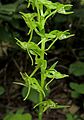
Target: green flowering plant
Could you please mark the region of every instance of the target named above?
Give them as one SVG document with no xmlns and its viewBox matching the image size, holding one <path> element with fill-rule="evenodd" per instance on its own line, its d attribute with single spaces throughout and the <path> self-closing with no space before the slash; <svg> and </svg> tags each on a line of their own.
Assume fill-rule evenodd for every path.
<svg viewBox="0 0 84 120">
<path fill-rule="evenodd" d="M 28 9 L 31 5 L 35 12 L 33 13 L 26 13 L 20 12 L 25 22 L 29 29 L 28 35 L 30 36 L 29 40 L 27 42 L 23 42 L 16 38 L 17 42 L 17 43 L 21 48 L 27 52 L 31 60 L 33 66 L 34 61 L 32 56 L 35 56 L 35 66 L 36 64 L 34 71 L 29 75 L 25 72 L 26 73 L 21 73 L 22 78 L 24 81 L 24 83 L 18 83 L 18 82 L 15 84 L 19 84 L 24 86 L 27 87 L 27 93 L 24 99 L 25 100 L 27 99 L 30 93 L 31 89 L 32 88 L 36 90 L 39 94 L 39 103 L 34 106 L 35 109 L 38 105 L 39 106 L 38 119 L 38 120 L 42 120 L 42 116 L 43 112 L 44 112 L 49 108 L 54 109 L 63 108 L 67 106 L 59 105 L 51 100 L 46 100 L 45 102 L 46 95 L 44 89 L 48 90 L 48 86 L 54 79 L 58 79 L 63 78 L 68 76 L 69 75 L 62 74 L 55 69 L 57 62 L 55 62 L 49 69 L 47 66 L 47 60 L 45 60 L 45 55 L 47 55 L 47 52 L 53 45 L 57 40 L 62 40 L 70 37 L 74 35 L 72 34 L 70 34 L 69 30 L 62 31 L 56 30 L 54 30 L 48 33 L 45 32 L 45 24 L 48 18 L 56 14 L 56 13 L 68 15 L 66 14 L 71 14 L 74 12 L 69 12 L 70 8 L 71 10 L 72 5 L 70 4 L 65 5 L 58 2 L 53 3 L 52 1 L 46 0 L 28 0 Z M 40 41 L 36 44 L 36 43 L 32 41 L 33 36 L 33 32 L 37 32 L 35 33 L 40 37 Z M 38 78 L 37 80 L 34 76 L 38 69 L 39 71 L 40 69 L 41 78 L 40 82 L 38 82 Z M 46 44 L 49 40 L 50 45 L 46 48 Z M 51 80 L 48 83 L 46 80 L 47 78 Z"/>
</svg>

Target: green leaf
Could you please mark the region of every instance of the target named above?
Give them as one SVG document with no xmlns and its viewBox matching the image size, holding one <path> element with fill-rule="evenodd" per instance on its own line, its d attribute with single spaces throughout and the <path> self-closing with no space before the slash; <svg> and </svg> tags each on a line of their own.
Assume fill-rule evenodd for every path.
<svg viewBox="0 0 84 120">
<path fill-rule="evenodd" d="M 40 49 L 38 45 L 33 42 L 22 42 L 16 38 L 17 42 L 17 46 L 18 44 L 23 50 L 27 51 L 28 54 L 32 62 L 32 66 L 33 64 L 33 59 L 31 55 L 31 54 L 37 56 L 37 55 L 40 56 L 43 51 Z"/>
<path fill-rule="evenodd" d="M 68 77 L 68 75 L 64 74 L 62 74 L 54 69 L 57 63 L 57 62 L 53 64 L 49 69 L 45 71 L 45 79 L 47 77 L 52 79 L 45 85 L 45 89 L 48 90 L 48 85 L 55 79 L 53 78 L 57 79 L 60 79 L 66 77 Z"/>
<path fill-rule="evenodd" d="M 22 42 L 16 38 L 17 42 L 17 43 L 22 49 L 27 51 L 31 53 L 33 55 L 39 55 L 40 56 L 42 52 L 38 45 L 33 42 Z"/>
<path fill-rule="evenodd" d="M 72 36 L 74 36 L 74 34 L 70 34 L 69 30 L 64 30 L 66 31 L 61 32 L 63 31 L 58 32 L 57 37 L 59 40 L 67 39 L 68 38 Z"/>
<path fill-rule="evenodd" d="M 71 91 L 71 97 L 74 98 L 79 98 L 80 94 L 79 93 L 75 91 Z"/>
<path fill-rule="evenodd" d="M 52 1 L 46 0 L 39 0 L 35 1 L 33 0 L 29 0 L 28 8 L 30 5 L 31 4 L 34 10 L 35 6 L 37 9 L 37 5 L 39 8 L 40 5 L 44 5 L 47 9 L 51 10 L 55 10 L 56 9 L 58 13 L 65 14 L 69 14 L 73 12 L 69 12 L 66 10 L 70 10 L 72 6 L 73 5 L 69 4 L 65 5 L 58 2 L 53 3 Z"/>
<path fill-rule="evenodd" d="M 45 86 L 46 90 L 49 90 L 47 89 L 49 84 L 55 79 L 53 78 L 57 79 L 60 79 L 66 77 L 68 77 L 68 75 L 64 74 L 60 74 L 62 73 L 55 71 L 57 70 L 46 70 L 45 78 L 46 77 L 51 78 L 51 79 Z"/>
<path fill-rule="evenodd" d="M 38 82 L 35 78 L 30 78 L 31 80 L 31 87 L 39 92 L 43 92 L 42 93 L 45 97 L 45 94 Z"/>
<path fill-rule="evenodd" d="M 36 22 L 37 26 L 39 30 L 43 30 L 45 25 L 46 20 L 45 19 L 43 16 L 41 16 L 40 21 Z"/>
<path fill-rule="evenodd" d="M 25 114 L 23 114 L 23 120 L 32 120 L 32 118 L 31 114 L 27 113 Z"/>
<path fill-rule="evenodd" d="M 29 42 L 27 46 L 27 49 L 31 52 L 31 54 L 35 55 L 39 55 L 40 56 L 42 52 L 38 45 L 33 42 Z M 31 50 L 32 51 L 30 51 L 30 50 Z"/>
<path fill-rule="evenodd" d="M 69 72 L 70 74 L 74 74 L 76 76 L 80 76 L 84 75 L 84 62 L 77 61 L 73 63 L 69 66 Z"/>
<path fill-rule="evenodd" d="M 70 10 L 72 6 L 71 4 L 66 4 L 66 5 L 58 3 L 57 8 L 57 12 L 63 14 L 72 14 L 74 12 L 68 12 L 68 10 Z"/>
<path fill-rule="evenodd" d="M 39 7 L 40 3 L 40 1 L 38 0 L 29 0 L 28 3 L 28 7 L 29 7 L 31 3 L 33 10 L 35 7 Z"/>
<path fill-rule="evenodd" d="M 0 86 L 0 95 L 3 95 L 5 91 L 4 87 L 2 86 Z"/>
<path fill-rule="evenodd" d="M 64 74 L 59 73 L 61 72 L 55 71 L 54 75 L 53 73 L 54 77 L 54 78 L 59 79 L 66 77 L 68 77 L 68 75 Z"/>
<path fill-rule="evenodd" d="M 13 118 L 13 113 L 10 113 L 6 115 L 3 119 L 4 120 L 11 120 L 12 116 Z"/>
<path fill-rule="evenodd" d="M 35 108 L 40 105 L 42 105 L 43 109 L 42 107 L 43 111 L 44 113 L 47 109 L 51 108 L 52 109 L 56 109 L 68 107 L 69 106 L 57 105 L 59 104 L 52 101 L 53 100 L 47 99 L 49 100 L 45 101 L 39 103 L 34 106 L 34 108 Z"/>
<path fill-rule="evenodd" d="M 61 40 L 66 39 L 74 35 L 72 34 L 70 34 L 69 30 L 64 31 L 54 30 L 50 32 L 51 33 L 46 34 L 46 38 L 49 39 L 57 39 Z"/>
<path fill-rule="evenodd" d="M 67 113 L 66 116 L 66 120 L 74 120 L 74 118 L 72 114 L 71 113 Z"/>
<path fill-rule="evenodd" d="M 23 120 L 22 117 L 22 115 L 20 114 L 15 114 L 15 116 L 14 114 L 10 120 L 19 120 L 17 119 L 22 120 Z"/>
<path fill-rule="evenodd" d="M 32 102 L 36 104 L 39 103 L 39 98 L 38 100 L 39 96 L 39 93 L 33 89 L 32 90 L 32 87 L 29 95 L 27 99 L 31 100 Z M 26 96 L 27 92 L 27 87 L 23 87 L 22 92 L 21 93 L 23 98 Z M 49 95 L 50 91 L 49 87 L 48 90 L 45 90 L 44 88 L 44 90 L 46 97 Z"/>
<path fill-rule="evenodd" d="M 30 77 L 26 74 L 28 73 L 21 73 L 21 75 L 24 81 L 25 81 L 25 85 L 28 87 L 28 91 L 26 97 L 23 99 L 26 100 L 27 99 L 30 93 L 31 88 L 35 89 L 36 91 L 41 92 L 45 97 L 45 94 L 43 90 L 36 79 L 32 77 Z"/>
<path fill-rule="evenodd" d="M 21 42 L 19 39 L 15 38 L 17 41 L 17 43 L 15 43 L 23 49 L 23 50 L 27 50 L 27 42 Z"/>
<path fill-rule="evenodd" d="M 77 90 L 79 85 L 77 83 L 71 82 L 70 83 L 70 87 L 75 90 Z"/>
<path fill-rule="evenodd" d="M 36 104 L 37 103 L 39 102 L 39 98 L 38 100 L 39 95 L 38 92 L 31 88 L 30 94 L 29 95 L 27 99 L 31 100 L 32 102 Z M 26 95 L 27 93 L 27 87 L 23 87 L 22 92 L 23 99 Z"/>
<path fill-rule="evenodd" d="M 45 70 L 47 67 L 47 61 L 45 60 L 41 60 L 43 59 L 39 58 L 36 56 L 35 60 L 35 64 L 36 64 L 41 67 L 42 66 L 44 66 Z"/>
<path fill-rule="evenodd" d="M 0 14 L 6 14 L 10 15 L 15 12 L 18 5 L 18 2 L 16 2 L 12 4 L 8 4 L 2 5 L 0 3 Z"/>
<path fill-rule="evenodd" d="M 84 94 L 84 84 L 79 84 L 78 91 L 80 94 Z"/>
<path fill-rule="evenodd" d="M 53 70 L 56 66 L 58 62 L 58 61 L 54 63 L 50 68 L 50 70 Z"/>
<path fill-rule="evenodd" d="M 27 87 L 28 88 L 27 93 L 24 99 L 25 101 L 27 99 L 30 93 L 31 87 L 29 77 L 26 73 L 20 73 L 25 83 L 24 82 L 26 88 Z"/>
<path fill-rule="evenodd" d="M 27 25 L 30 29 L 31 31 L 35 30 L 36 26 L 37 26 L 35 21 L 34 18 L 37 17 L 37 13 L 27 13 L 19 12 L 21 13 L 23 18 Z"/>
<path fill-rule="evenodd" d="M 84 84 L 80 84 L 71 82 L 70 85 L 71 88 L 80 94 L 84 94 Z"/>
<path fill-rule="evenodd" d="M 84 0 L 82 0 L 80 1 L 81 5 L 84 5 Z"/>
<path fill-rule="evenodd" d="M 46 70 L 45 76 L 49 78 L 53 78 L 60 79 L 68 76 L 69 75 L 63 74 L 62 74 L 54 69 L 57 63 L 58 62 L 54 63 L 48 70 Z"/>
<path fill-rule="evenodd" d="M 42 4 L 48 9 L 53 10 L 57 10 L 58 13 L 65 14 L 71 14 L 73 12 L 69 12 L 66 10 L 70 10 L 72 6 L 73 5 L 69 4 L 65 5 L 58 2 L 53 3 L 53 2 L 46 0 L 37 0 L 42 3 L 40 4 Z"/>
</svg>

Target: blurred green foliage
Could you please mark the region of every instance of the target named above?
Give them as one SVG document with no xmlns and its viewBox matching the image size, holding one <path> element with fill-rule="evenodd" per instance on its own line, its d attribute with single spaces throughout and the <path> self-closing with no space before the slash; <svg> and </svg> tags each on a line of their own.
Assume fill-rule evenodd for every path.
<svg viewBox="0 0 84 120">
<path fill-rule="evenodd" d="M 19 34 L 23 33 L 21 32 L 25 33 L 24 27 L 23 26 L 21 17 L 19 13 L 19 11 L 24 11 L 26 8 L 26 4 L 25 0 L 18 0 L 16 1 L 13 3 L 12 4 L 10 0 L 8 4 L 4 4 L 0 3 L 0 43 L 4 42 L 3 41 L 7 42 L 11 44 L 15 44 L 15 42 L 16 42 L 14 38 L 19 36 Z"/>
<path fill-rule="evenodd" d="M 4 87 L 2 86 L 0 86 L 0 95 L 3 95 L 5 91 Z"/>
<path fill-rule="evenodd" d="M 74 63 L 70 64 L 69 71 L 69 73 L 71 73 L 76 76 L 83 76 L 84 74 L 84 62 L 77 61 Z"/>
<path fill-rule="evenodd" d="M 20 11 L 24 11 L 25 10 L 26 12 L 26 7 L 27 5 L 25 0 L 21 0 L 13 1 L 8 0 L 6 1 L 1 1 L 0 4 L 0 56 L 3 56 L 4 50 L 6 55 L 8 54 L 6 54 L 8 49 L 11 48 L 17 49 L 16 48 L 16 42 L 15 37 L 21 36 L 25 36 L 24 35 L 26 32 L 24 25 L 24 23 L 19 13 Z"/>
<path fill-rule="evenodd" d="M 71 81 L 70 86 L 71 90 L 72 88 L 71 95 L 73 98 L 77 98 L 82 94 L 84 94 L 84 84 L 83 83 L 81 84 L 76 83 L 72 82 Z"/>
<path fill-rule="evenodd" d="M 22 109 L 18 109 L 16 113 L 12 113 L 12 112 L 7 114 L 4 118 L 3 120 L 32 120 L 32 118 L 31 114 L 27 113 L 23 114 L 24 110 Z"/>
<path fill-rule="evenodd" d="M 79 117 L 81 116 L 70 114 L 72 113 L 67 113 L 66 116 L 66 120 L 81 120 L 83 119 Z"/>
</svg>

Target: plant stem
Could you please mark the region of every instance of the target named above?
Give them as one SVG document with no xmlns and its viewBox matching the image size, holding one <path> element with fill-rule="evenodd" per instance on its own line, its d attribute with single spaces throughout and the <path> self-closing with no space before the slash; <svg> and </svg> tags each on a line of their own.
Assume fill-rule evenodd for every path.
<svg viewBox="0 0 84 120">
<path fill-rule="evenodd" d="M 39 105 L 39 111 L 38 116 L 38 120 L 42 120 L 42 105 Z M 42 94 L 40 92 L 39 94 L 39 102 L 42 102 L 43 98 Z"/>
<path fill-rule="evenodd" d="M 43 64 L 41 66 L 41 85 L 42 89 L 44 89 L 45 79 L 44 72 L 45 74 L 45 68 Z M 45 42 L 44 38 L 40 39 L 42 40 L 41 47 L 42 52 L 41 56 L 41 60 L 44 60 L 44 54 L 45 46 Z M 42 105 L 39 105 L 39 120 L 42 120 L 42 116 L 43 110 Z M 39 93 L 39 102 L 42 102 L 43 101 L 43 97 L 42 93 Z"/>
<path fill-rule="evenodd" d="M 39 66 L 37 66 L 34 70 L 30 76 L 31 77 L 36 73 L 39 68 Z"/>
<path fill-rule="evenodd" d="M 45 69 L 44 65 L 42 62 L 41 69 L 41 86 L 43 90 L 44 88 L 44 86 L 45 82 L 44 84 L 45 80 L 45 75 L 44 77 Z M 41 37 L 41 42 L 42 40 L 41 47 L 42 52 L 40 57 L 43 62 L 44 58 L 45 46 L 45 38 Z M 39 15 L 38 19 L 39 23 L 43 23 L 41 21 L 41 16 L 43 16 L 43 5 L 40 5 L 40 8 L 38 13 Z M 43 108 L 41 104 L 39 106 L 39 111 L 38 120 L 42 120 Z M 43 101 L 43 94 L 41 93 L 39 93 L 39 103 Z M 40 32 L 40 33 L 45 34 L 45 28 L 43 29 L 39 28 Z"/>
</svg>

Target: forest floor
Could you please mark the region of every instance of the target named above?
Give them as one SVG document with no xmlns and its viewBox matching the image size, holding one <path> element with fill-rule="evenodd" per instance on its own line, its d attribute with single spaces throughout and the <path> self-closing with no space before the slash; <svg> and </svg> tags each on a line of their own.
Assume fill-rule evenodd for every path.
<svg viewBox="0 0 84 120">
<path fill-rule="evenodd" d="M 0 96 L 0 120 L 4 120 L 3 119 L 7 112 L 11 111 L 12 112 L 16 112 L 18 108 L 24 108 L 25 112 L 31 113 L 33 117 L 33 120 L 37 120 L 37 112 L 35 111 L 33 111 L 33 104 L 30 100 L 24 101 L 23 102 L 23 98 L 21 94 L 22 87 L 13 83 L 15 81 L 20 80 L 20 76 L 19 72 L 22 71 L 22 72 L 26 71 L 29 73 L 32 71 L 33 67 L 31 67 L 29 58 L 27 58 L 26 54 L 23 53 L 19 51 L 17 52 L 11 53 L 11 51 L 10 50 L 9 55 L 5 56 L 0 59 L 0 85 L 1 85 L 5 88 L 5 92 L 4 94 Z M 83 77 L 76 77 L 72 75 L 71 75 L 67 78 L 66 78 L 59 80 L 53 80 L 55 81 L 51 83 L 50 88 L 50 92 L 47 98 L 59 103 L 59 104 L 71 106 L 69 107 L 64 109 L 60 109 L 56 110 L 57 109 L 51 110 L 50 109 L 45 112 L 43 116 L 43 120 L 84 120 L 84 97 L 82 94 L 79 98 L 75 99 L 71 97 L 71 90 L 69 84 L 73 81 L 78 82 L 83 83 L 84 81 Z M 49 65 L 58 60 L 59 61 L 59 65 L 58 63 L 57 68 L 58 70 L 68 74 L 68 65 L 75 60 L 72 55 L 67 53 L 63 53 L 59 54 L 59 52 L 54 51 L 53 54 L 49 53 L 48 58 Z M 69 112 L 70 114 L 70 115 L 74 116 L 74 117 L 70 119 L 70 117 L 67 118 L 67 114 L 69 117 Z M 78 118 L 75 117 L 77 116 Z M 59 58 L 61 59 L 58 59 Z"/>
</svg>

